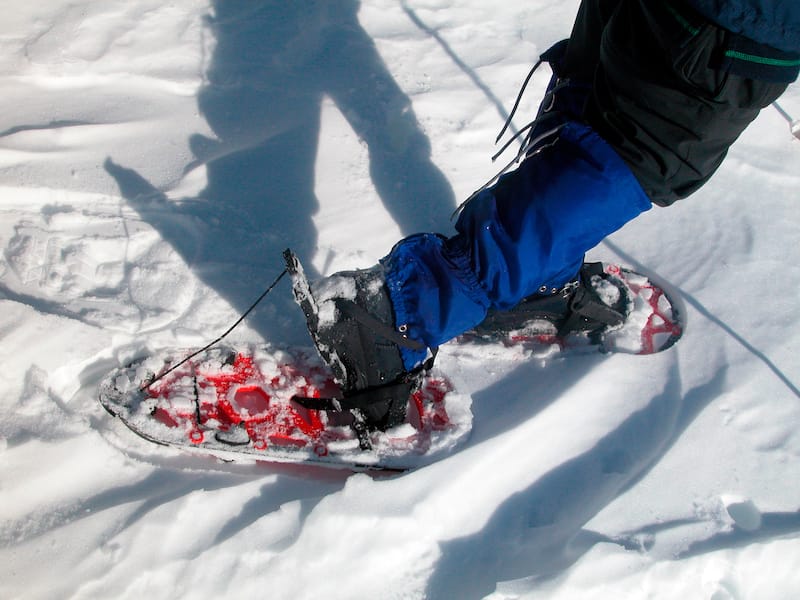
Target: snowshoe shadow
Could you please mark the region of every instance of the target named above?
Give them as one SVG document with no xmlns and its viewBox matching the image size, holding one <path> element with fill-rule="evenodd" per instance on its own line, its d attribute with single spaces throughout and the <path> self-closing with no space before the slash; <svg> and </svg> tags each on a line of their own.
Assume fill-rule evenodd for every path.
<svg viewBox="0 0 800 600">
<path fill-rule="evenodd" d="M 601 365 L 605 357 L 596 353 L 540 361 L 532 359 L 524 362 L 487 388 L 473 394 L 472 410 L 475 426 L 470 437 L 470 445 L 474 445 L 493 438 L 519 425 L 520 421 L 531 419 L 562 397 L 573 385 L 588 373 Z"/>
<path fill-rule="evenodd" d="M 604 536 L 583 529 L 584 525 L 604 508 L 642 478 L 657 463 L 710 400 L 717 396 L 723 388 L 727 373 L 725 366 L 719 368 L 712 379 L 687 391 L 683 390 L 679 365 L 675 360 L 664 378 L 663 389 L 655 393 L 648 403 L 597 442 L 593 448 L 557 466 L 523 490 L 511 496 L 502 504 L 478 533 L 441 544 L 441 557 L 428 584 L 426 598 L 480 598 L 492 593 L 499 582 L 524 578 L 534 581 L 545 581 L 564 572 L 599 541 L 610 541 Z M 497 401 L 485 400 L 499 390 L 487 389 L 474 399 L 475 421 L 481 423 L 478 406 L 492 403 L 497 413 Z M 511 425 L 499 419 L 484 436 L 492 436 Z M 558 388 L 551 379 L 547 393 L 558 394 Z M 501 381 L 500 390 L 505 391 L 510 384 Z M 545 406 L 539 403 L 534 410 L 541 411 Z"/>
<path fill-rule="evenodd" d="M 371 38 L 357 21 L 358 2 L 351 0 L 321 3 L 295 3 L 271 0 L 243 3 L 212 1 L 213 16 L 207 19 L 217 41 L 204 84 L 198 94 L 198 106 L 216 139 L 197 134 L 190 137 L 190 147 L 195 155 L 186 171 L 205 166 L 208 185 L 197 197 L 172 200 L 135 171 L 107 160 L 104 168 L 115 179 L 125 200 L 184 257 L 198 276 L 242 313 L 280 270 L 280 253 L 290 245 L 305 264 L 312 265 L 318 236 L 312 217 L 320 208 L 315 193 L 315 169 L 323 98 L 331 98 L 369 151 L 370 175 L 381 201 L 405 234 L 445 225 L 455 204 L 454 193 L 446 179 L 430 160 L 430 144 L 411 110 L 411 102 L 390 75 Z M 249 322 L 262 337 L 290 343 L 307 342 L 301 316 L 288 293 L 272 295 Z M 170 212 L 184 215 L 195 223 L 204 243 L 200 253 L 189 255 L 182 235 L 167 227 Z"/>
<path fill-rule="evenodd" d="M 107 511 L 118 511 L 122 507 L 129 507 L 105 540 L 104 545 L 111 549 L 116 543 L 116 539 L 156 512 L 195 493 L 217 492 L 239 487 L 245 495 L 249 483 L 264 480 L 264 469 L 254 468 L 249 471 L 230 472 L 205 469 L 201 470 L 177 466 L 156 468 L 143 478 L 133 483 L 110 488 L 70 505 L 58 507 L 57 516 L 38 514 L 29 515 L 30 522 L 38 524 L 33 528 L 28 521 L 9 522 L 3 534 L 5 538 L 19 543 L 42 536 L 80 521 L 90 519 Z M 241 503 L 241 510 L 227 519 L 213 520 L 217 533 L 208 547 L 208 532 L 198 531 L 198 544 L 186 539 L 186 553 L 194 558 L 233 537 L 265 515 L 278 513 L 284 504 L 297 501 L 301 503 L 301 516 L 310 513 L 319 501 L 343 488 L 346 481 L 345 477 L 329 477 L 326 481 L 317 476 L 304 477 L 301 471 L 292 473 L 275 473 L 250 500 Z M 272 538 L 264 540 L 264 546 L 279 551 L 294 541 L 292 537 L 300 533 L 293 528 L 279 528 Z"/>
</svg>

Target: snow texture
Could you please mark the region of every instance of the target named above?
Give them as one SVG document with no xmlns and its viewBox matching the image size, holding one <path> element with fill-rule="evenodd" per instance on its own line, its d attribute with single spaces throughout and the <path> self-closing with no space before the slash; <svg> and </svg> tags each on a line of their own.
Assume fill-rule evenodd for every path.
<svg viewBox="0 0 800 600">
<path fill-rule="evenodd" d="M 153 349 L 201 346 L 223 332 L 281 272 L 281 250 L 291 245 L 311 276 L 373 265 L 404 233 L 453 230 L 448 218 L 456 204 L 494 174 L 492 142 L 523 78 L 540 52 L 569 33 L 578 1 L 374 0 L 330 2 L 98 0 L 23 3 L 5 0 L 0 35 L 0 363 L 0 597 L 5 598 L 278 598 L 483 598 L 780 599 L 800 597 L 800 365 L 798 205 L 800 190 L 800 147 L 782 115 L 768 107 L 737 142 L 715 178 L 695 196 L 671 208 L 650 211 L 593 250 L 591 256 L 659 274 L 685 302 L 689 327 L 677 347 L 655 356 L 585 356 L 547 362 L 515 349 L 442 348 L 439 364 L 472 399 L 474 430 L 461 452 L 408 474 L 384 478 L 257 463 L 234 465 L 162 449 L 137 439 L 105 413 L 96 400 L 97 385 L 112 368 Z M 238 341 L 310 345 L 286 280 L 231 334 Z M 535 75 L 519 114 L 532 115 L 549 76 L 545 69 Z M 793 84 L 779 103 L 794 120 L 800 115 L 800 93 Z"/>
</svg>

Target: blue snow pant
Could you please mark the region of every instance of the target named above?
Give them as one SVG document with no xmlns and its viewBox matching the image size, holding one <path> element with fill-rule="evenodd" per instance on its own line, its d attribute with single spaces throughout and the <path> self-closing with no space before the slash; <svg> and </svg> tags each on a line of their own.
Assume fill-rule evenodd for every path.
<svg viewBox="0 0 800 600">
<path fill-rule="evenodd" d="M 493 186 L 483 191 L 466 204 L 456 224 L 457 235 L 447 238 L 434 234 L 420 234 L 401 240 L 381 262 L 386 270 L 386 282 L 395 313 L 395 324 L 410 338 L 423 341 L 428 347 L 435 348 L 481 322 L 490 308 L 508 309 L 542 288 L 559 288 L 575 276 L 582 264 L 584 253 L 610 234 L 651 206 L 650 201 L 629 169 L 610 146 L 586 125 L 570 122 L 562 128 L 555 142 L 528 156 L 516 170 L 504 176 Z M 424 360 L 424 352 L 402 349 L 404 362 L 409 370 Z"/>
</svg>

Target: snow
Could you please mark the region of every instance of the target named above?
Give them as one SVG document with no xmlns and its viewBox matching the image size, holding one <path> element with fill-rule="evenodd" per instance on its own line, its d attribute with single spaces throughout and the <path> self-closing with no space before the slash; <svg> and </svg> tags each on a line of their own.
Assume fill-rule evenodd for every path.
<svg viewBox="0 0 800 600">
<path fill-rule="evenodd" d="M 461 452 L 402 476 L 376 477 L 300 467 L 224 463 L 151 446 L 123 429 L 96 402 L 97 384 L 113 367 L 150 349 L 204 345 L 227 328 L 281 272 L 281 250 L 291 245 L 313 276 L 372 265 L 403 235 L 419 230 L 449 231 L 453 207 L 495 173 L 492 142 L 519 85 L 539 53 L 569 33 L 577 1 L 363 0 L 355 23 L 350 2 L 262 3 L 264 12 L 228 22 L 216 36 L 206 17 L 215 6 L 188 0 L 6 2 L 0 33 L 0 248 L 0 565 L 0 598 L 218 598 L 268 594 L 275 598 L 612 598 L 782 599 L 800 596 L 800 398 L 797 217 L 800 183 L 800 146 L 784 116 L 768 107 L 737 142 L 716 177 L 694 197 L 669 209 L 651 210 L 595 249 L 591 256 L 656 273 L 679 292 L 687 310 L 688 330 L 676 348 L 647 358 L 620 354 L 543 361 L 518 350 L 470 351 L 444 347 L 438 363 L 472 399 L 474 430 Z M 232 335 L 236 340 L 310 344 L 285 280 Z M 537 73 L 518 114 L 531 115 L 550 74 Z M 800 92 L 794 84 L 779 102 L 794 120 L 800 115 Z M 208 78 L 230 74 L 221 98 L 207 92 Z M 267 51 L 272 38 L 290 45 L 288 53 Z M 216 1 L 218 12 L 256 4 Z M 335 44 L 320 43 L 327 26 L 338 32 Z"/>
</svg>

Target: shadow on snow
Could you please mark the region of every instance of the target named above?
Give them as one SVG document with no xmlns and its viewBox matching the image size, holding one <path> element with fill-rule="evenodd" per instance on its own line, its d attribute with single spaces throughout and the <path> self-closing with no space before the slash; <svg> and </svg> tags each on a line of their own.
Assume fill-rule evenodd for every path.
<svg viewBox="0 0 800 600">
<path fill-rule="evenodd" d="M 234 2 L 215 0 L 209 23 L 217 41 L 205 84 L 198 94 L 198 106 L 217 139 L 194 135 L 189 142 L 195 159 L 186 170 L 206 165 L 208 187 L 197 197 L 172 202 L 135 171 L 107 160 L 104 167 L 117 183 L 126 201 L 170 243 L 204 282 L 229 301 L 235 309 L 242 313 L 282 268 L 281 251 L 291 246 L 316 277 L 310 263 L 317 246 L 317 232 L 312 220 L 319 207 L 314 191 L 314 165 L 320 132 L 320 114 L 324 96 L 332 99 L 369 151 L 369 172 L 379 197 L 404 234 L 430 230 L 449 216 L 455 204 L 452 188 L 430 159 L 430 143 L 417 122 L 410 101 L 390 75 L 374 44 L 357 19 L 359 3 L 354 0 L 284 2 L 280 0 Z M 249 321 L 262 337 L 286 343 L 307 342 L 299 311 L 291 305 L 290 293 L 276 294 Z M 178 229 L 165 227 L 174 212 L 183 215 L 202 240 L 202 251 Z M 253 281 L 254 274 L 264 285 Z"/>
<path fill-rule="evenodd" d="M 498 582 L 524 578 L 541 581 L 559 576 L 599 541 L 612 541 L 628 547 L 626 540 L 612 540 L 583 528 L 594 516 L 642 478 L 663 456 L 705 406 L 722 391 L 727 372 L 725 366 L 719 369 L 711 380 L 687 391 L 683 391 L 677 359 L 664 378 L 662 391 L 654 394 L 648 404 L 630 416 L 588 451 L 559 465 L 525 489 L 511 496 L 499 506 L 487 524 L 477 533 L 441 544 L 441 557 L 429 582 L 426 597 L 436 600 L 446 598 L 480 598 L 492 593 Z M 561 370 L 563 388 L 580 379 L 579 371 L 591 369 L 596 361 L 587 361 L 582 367 L 576 366 L 567 378 Z M 476 396 L 474 405 L 492 404 L 498 392 L 490 388 Z"/>
</svg>

